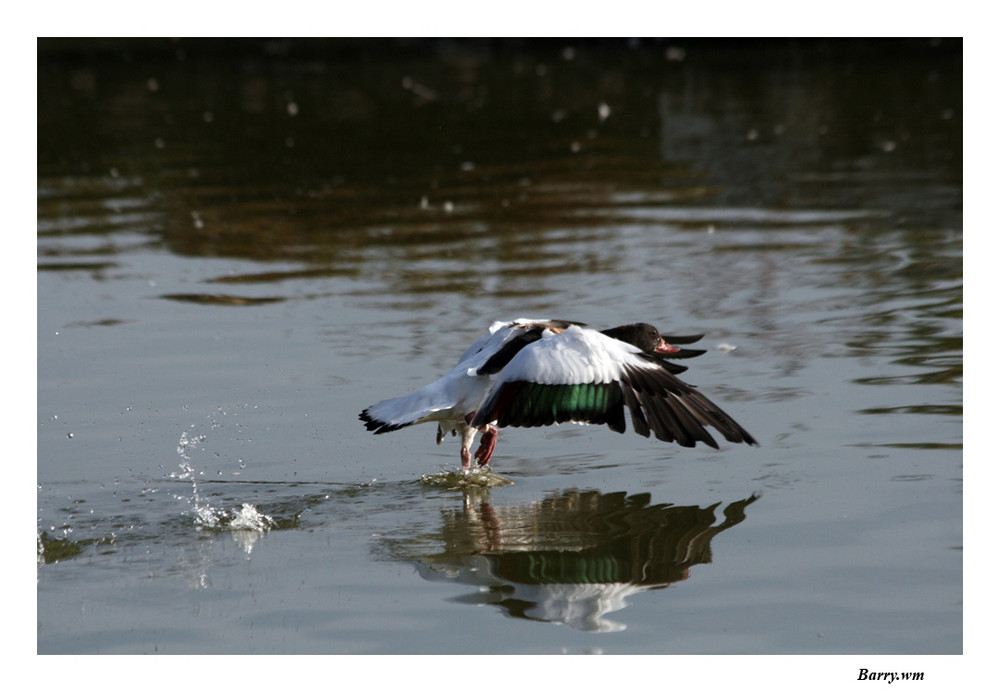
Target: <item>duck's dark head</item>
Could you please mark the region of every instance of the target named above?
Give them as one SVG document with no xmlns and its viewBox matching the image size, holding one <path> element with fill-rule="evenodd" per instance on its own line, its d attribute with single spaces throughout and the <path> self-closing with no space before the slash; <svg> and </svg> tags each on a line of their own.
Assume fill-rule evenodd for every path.
<svg viewBox="0 0 1000 692">
<path fill-rule="evenodd" d="M 681 350 L 665 342 L 655 326 L 645 323 L 634 323 L 605 330 L 602 333 L 610 337 L 633 345 L 647 353 L 671 354 Z"/>
</svg>

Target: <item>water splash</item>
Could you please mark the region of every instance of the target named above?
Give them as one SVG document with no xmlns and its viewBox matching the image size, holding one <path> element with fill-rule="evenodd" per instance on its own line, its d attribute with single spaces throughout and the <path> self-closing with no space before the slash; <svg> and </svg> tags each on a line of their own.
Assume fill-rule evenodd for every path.
<svg viewBox="0 0 1000 692">
<path fill-rule="evenodd" d="M 195 508 L 196 514 L 195 523 L 201 528 L 217 531 L 228 531 L 233 540 L 240 546 L 247 556 L 251 554 L 258 541 L 267 532 L 273 529 L 281 528 L 279 522 L 269 515 L 263 513 L 250 503 L 243 503 L 238 510 L 229 511 L 203 506 Z"/>
<path fill-rule="evenodd" d="M 176 450 L 181 459 L 179 464 L 180 472 L 170 473 L 171 477 L 181 480 L 190 480 L 192 488 L 191 498 L 176 495 L 177 499 L 185 499 L 190 503 L 196 515 L 195 523 L 213 528 L 216 526 L 215 511 L 209 504 L 202 502 L 199 494 L 197 478 L 202 472 L 197 472 L 194 465 L 191 461 L 191 452 L 208 438 L 203 434 L 188 437 L 187 431 L 182 431 Z"/>
<path fill-rule="evenodd" d="M 240 509 L 232 513 L 229 528 L 233 530 L 248 530 L 252 531 L 263 532 L 277 527 L 277 522 L 270 516 L 262 513 L 253 505 L 249 503 L 243 503 Z"/>
<path fill-rule="evenodd" d="M 200 443 L 204 442 L 207 438 L 205 434 L 196 435 L 192 437 L 188 437 L 187 431 L 183 431 L 181 435 L 177 448 L 177 453 L 183 460 L 190 461 L 190 450 L 197 448 Z M 182 468 L 185 466 L 182 463 Z"/>
<path fill-rule="evenodd" d="M 490 467 L 479 467 L 471 469 L 458 469 L 444 470 L 438 473 L 422 475 L 420 479 L 421 484 L 429 486 L 441 487 L 446 489 L 487 488 L 501 487 L 513 484 L 512 480 L 495 473 Z"/>
<path fill-rule="evenodd" d="M 182 431 L 176 450 L 181 459 L 179 466 L 181 470 L 170 475 L 174 478 L 191 481 L 191 497 L 176 496 L 188 502 L 194 515 L 194 524 L 199 530 L 228 531 L 233 538 L 249 556 L 260 537 L 267 531 L 280 527 L 278 522 L 272 517 L 259 511 L 253 504 L 244 502 L 239 509 L 229 511 L 215 506 L 200 496 L 198 478 L 205 473 L 196 469 L 191 455 L 208 439 L 206 434 L 189 435 L 187 431 Z M 214 418 L 210 418 L 213 430 L 220 425 Z M 241 469 L 246 467 L 245 459 L 239 458 L 239 464 Z"/>
<path fill-rule="evenodd" d="M 196 508 L 196 514 L 195 523 L 202 527 L 211 529 L 237 531 L 248 531 L 263 533 L 279 526 L 277 521 L 272 517 L 259 511 L 256 506 L 250 503 L 243 503 L 239 509 L 230 511 L 204 506 Z"/>
</svg>

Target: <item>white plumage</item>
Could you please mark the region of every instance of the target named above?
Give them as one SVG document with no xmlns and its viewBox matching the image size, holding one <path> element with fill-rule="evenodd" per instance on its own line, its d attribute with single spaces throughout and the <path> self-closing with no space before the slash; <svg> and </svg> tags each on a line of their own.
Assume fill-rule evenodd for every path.
<svg viewBox="0 0 1000 692">
<path fill-rule="evenodd" d="M 382 401 L 366 409 L 362 416 L 363 420 L 377 421 L 378 425 L 374 429 L 376 433 L 388 432 L 411 424 L 433 421 L 445 423 L 461 423 L 469 412 L 474 412 L 490 384 L 490 377 L 475 375 L 476 371 L 507 342 L 521 331 L 522 324 L 535 322 L 522 319 L 507 323 L 499 321 L 493 323 L 488 332 L 463 353 L 455 367 L 439 379 L 405 396 Z"/>
<path fill-rule="evenodd" d="M 593 329 L 585 329 L 575 324 L 558 333 L 545 329 L 540 341 L 518 352 L 508 364 L 491 382 L 491 389 L 503 382 L 522 380 L 545 384 L 578 384 L 611 382 L 620 379 L 624 365 L 652 369 L 659 367 L 642 359 L 637 354 L 643 352 L 635 346 L 609 337 Z"/>
<path fill-rule="evenodd" d="M 471 446 L 478 431 L 484 436 L 475 457 L 481 465 L 489 462 L 496 443 L 497 425 L 524 427 L 565 422 L 606 424 L 616 432 L 624 432 L 624 407 L 629 407 L 635 431 L 648 437 L 651 429 L 659 439 L 692 447 L 697 440 L 718 447 L 703 426 L 716 427 L 729 441 L 756 444 L 751 436 L 709 400 L 673 376 L 687 369 L 666 359 L 697 357 L 705 351 L 681 349 L 666 342 L 691 343 L 701 337 L 662 337 L 652 325 L 637 323 L 600 332 L 576 322 L 522 319 L 494 322 L 486 334 L 463 353 L 455 367 L 441 378 L 409 394 L 372 405 L 359 414 L 368 429 L 378 434 L 423 422 L 438 422 L 438 444 L 448 432 L 462 435 L 461 459 L 465 469 L 471 466 Z"/>
</svg>

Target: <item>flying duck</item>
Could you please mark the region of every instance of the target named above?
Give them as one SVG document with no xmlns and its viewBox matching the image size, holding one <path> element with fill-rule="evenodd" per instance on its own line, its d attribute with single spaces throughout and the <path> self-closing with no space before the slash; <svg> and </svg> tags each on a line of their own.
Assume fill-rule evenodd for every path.
<svg viewBox="0 0 1000 692">
<path fill-rule="evenodd" d="M 566 422 L 604 424 L 620 434 L 626 430 L 624 407 L 630 410 L 633 429 L 639 434 L 693 448 L 698 441 L 719 449 L 705 426 L 715 427 L 729 442 L 756 445 L 754 438 L 721 409 L 675 376 L 688 368 L 670 361 L 698 356 L 706 351 L 675 346 L 697 342 L 702 336 L 662 336 L 654 326 L 640 322 L 599 331 L 574 321 L 518 319 L 493 323 L 488 332 L 464 352 L 455 367 L 438 380 L 402 397 L 385 400 L 364 409 L 359 416 L 368 430 L 380 435 L 417 423 L 437 422 L 437 444 L 449 433 L 461 436 L 461 461 L 464 469 L 470 469 L 474 457 L 480 466 L 488 464 L 496 447 L 498 427 L 534 427 Z M 470 450 L 477 433 L 482 433 L 481 444 L 473 456 Z"/>
</svg>

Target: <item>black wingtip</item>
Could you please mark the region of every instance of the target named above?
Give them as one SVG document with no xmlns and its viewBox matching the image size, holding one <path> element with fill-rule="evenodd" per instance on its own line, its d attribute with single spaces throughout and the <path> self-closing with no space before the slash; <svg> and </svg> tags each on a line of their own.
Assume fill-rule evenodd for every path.
<svg viewBox="0 0 1000 692">
<path fill-rule="evenodd" d="M 747 431 L 738 424 L 731 418 L 727 416 L 727 421 L 730 425 L 731 429 L 724 431 L 724 435 L 727 441 L 736 444 L 744 443 L 750 446 L 757 447 L 761 446 L 759 442 Z"/>
<path fill-rule="evenodd" d="M 359 415 L 359 419 L 364 422 L 366 429 L 376 434 L 381 434 L 394 431 L 402 428 L 410 424 L 390 424 L 372 417 L 369 413 L 369 409 L 364 409 Z"/>
</svg>

